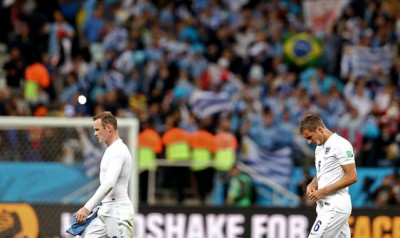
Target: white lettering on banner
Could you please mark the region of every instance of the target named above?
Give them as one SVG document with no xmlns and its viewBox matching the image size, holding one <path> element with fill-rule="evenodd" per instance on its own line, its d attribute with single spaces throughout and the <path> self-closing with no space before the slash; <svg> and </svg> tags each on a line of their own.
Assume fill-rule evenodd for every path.
<svg viewBox="0 0 400 238">
<path fill-rule="evenodd" d="M 243 224 L 245 220 L 244 215 L 240 214 L 219 215 L 217 216 L 212 214 L 206 215 L 206 222 L 204 219 L 204 215 L 195 213 L 187 216 L 184 214 L 167 214 L 163 215 L 159 213 L 149 213 L 146 218 L 141 218 L 137 214 L 136 231 L 137 237 L 154 238 L 200 238 L 207 237 L 220 238 L 229 237 L 236 238 L 243 237 L 244 231 Z M 145 227 L 138 227 L 141 225 Z"/>
<path fill-rule="evenodd" d="M 308 233 L 307 229 L 308 225 L 308 218 L 302 215 L 290 215 L 286 218 L 284 215 L 276 214 L 270 216 L 266 215 L 257 214 L 252 216 L 251 229 L 251 238 L 265 238 L 263 237 L 273 238 L 285 237 L 292 238 L 302 238 L 307 237 Z"/>
<path fill-rule="evenodd" d="M 228 218 L 226 230 L 226 236 L 232 238 L 243 237 L 244 231 L 243 224 L 245 220 L 244 215 L 240 214 L 231 214 L 227 216 Z"/>
<path fill-rule="evenodd" d="M 263 224 L 267 224 L 268 216 L 269 215 L 254 215 L 252 216 L 251 229 L 251 238 L 260 238 L 264 237 L 267 233 L 267 226 Z"/>
<path fill-rule="evenodd" d="M 184 214 L 175 214 L 169 213 L 165 215 L 165 238 L 185 238 L 184 231 L 183 227 L 185 227 L 186 221 L 186 215 Z"/>
<path fill-rule="evenodd" d="M 135 223 L 134 227 L 135 231 L 137 237 L 145 237 L 146 232 L 145 219 L 144 215 L 140 214 L 136 214 L 135 217 Z"/>
<path fill-rule="evenodd" d="M 289 230 L 289 238 L 304 238 L 308 237 L 308 232 L 309 220 L 303 215 L 290 215 L 288 218 L 289 227 L 288 232 Z"/>
<path fill-rule="evenodd" d="M 251 231 L 244 231 L 245 214 L 202 214 L 196 213 L 188 214 L 178 213 L 180 214 L 169 213 L 165 214 L 161 213 L 150 213 L 146 215 L 140 214 L 135 214 L 135 237 L 146 238 L 226 238 L 224 237 L 235 238 L 244 237 L 245 234 L 251 234 L 251 238 L 279 238 L 283 237 L 292 238 L 306 238 L 308 235 L 308 228 L 309 222 L 307 217 L 303 215 L 290 215 L 286 216 L 281 214 L 274 214 L 270 215 L 260 214 L 256 214 L 251 217 L 250 225 Z M 65 229 L 71 225 L 71 219 L 72 213 L 61 213 L 61 236 L 65 238 Z"/>
<path fill-rule="evenodd" d="M 189 215 L 181 214 L 174 214 L 170 213 L 166 214 L 156 213 L 150 213 L 145 216 L 141 214 L 137 214 L 136 217 L 135 227 L 136 237 L 147 238 L 203 238 L 205 237 L 220 238 L 230 237 L 235 238 L 243 237 L 244 233 L 244 224 L 245 218 L 243 214 L 208 214 L 206 215 L 195 213 Z"/>
<path fill-rule="evenodd" d="M 217 214 L 219 215 L 213 214 L 207 214 L 206 217 L 207 237 L 218 238 L 225 238 L 223 230 L 225 221 L 226 219 L 226 215 L 224 214 Z"/>
<path fill-rule="evenodd" d="M 163 220 L 164 215 L 160 213 L 150 213 L 149 215 L 148 213 L 146 220 L 146 224 L 145 224 L 150 234 L 142 237 L 151 238 L 164 238 L 163 229 L 162 231 L 163 222 L 164 218 Z"/>
<path fill-rule="evenodd" d="M 190 215 L 189 216 L 189 220 L 188 225 L 186 238 L 205 238 L 204 225 L 203 215 L 199 214 L 192 214 Z"/>
<path fill-rule="evenodd" d="M 270 220 L 268 226 L 268 233 L 270 237 L 286 237 L 287 234 L 286 233 L 287 228 L 286 227 L 286 217 L 283 215 L 278 214 L 270 216 Z"/>
</svg>

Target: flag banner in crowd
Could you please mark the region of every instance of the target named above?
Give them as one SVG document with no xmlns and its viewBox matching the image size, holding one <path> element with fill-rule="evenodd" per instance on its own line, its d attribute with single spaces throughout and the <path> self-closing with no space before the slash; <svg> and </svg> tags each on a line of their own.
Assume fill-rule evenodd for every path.
<svg viewBox="0 0 400 238">
<path fill-rule="evenodd" d="M 79 139 L 82 146 L 83 157 L 84 159 L 85 172 L 86 176 L 91 177 L 91 178 L 97 176 L 99 172 L 98 170 L 102 158 L 103 150 L 100 149 L 95 146 L 90 140 L 87 133 L 82 129 L 77 129 L 77 131 L 79 135 Z"/>
<path fill-rule="evenodd" d="M 106 51 L 114 50 L 118 52 L 119 52 L 123 51 L 128 43 L 128 36 L 129 32 L 126 29 L 122 28 L 115 28 L 106 35 L 104 39 L 103 45 L 103 49 Z"/>
<path fill-rule="evenodd" d="M 109 71 L 106 80 L 106 86 L 108 90 L 112 90 L 123 89 L 124 87 L 124 76 L 121 72 L 112 69 L 112 70 Z"/>
<path fill-rule="evenodd" d="M 364 77 L 369 75 L 371 70 L 379 68 L 384 75 L 388 74 L 392 65 L 392 54 L 390 46 L 386 45 L 378 48 L 355 46 L 350 49 L 350 53 L 348 57 L 350 57 L 350 61 L 347 61 L 349 65 L 343 67 L 350 68 L 352 76 L 357 77 Z"/>
<path fill-rule="evenodd" d="M 310 34 L 303 32 L 292 35 L 285 40 L 283 48 L 284 48 L 284 55 L 286 60 L 290 63 L 300 67 L 315 65 L 319 62 L 318 61 L 322 55 L 322 48 L 319 41 Z"/>
<path fill-rule="evenodd" d="M 306 24 L 313 32 L 317 34 L 330 33 L 333 25 L 335 21 L 340 15 L 342 11 L 343 7 L 347 5 L 349 1 L 347 0 L 334 0 L 336 1 L 328 0 L 308 0 L 302 2 L 303 8 L 303 12 Z"/>
<path fill-rule="evenodd" d="M 249 166 L 259 173 L 260 175 L 264 176 L 285 188 L 288 188 L 290 184 L 291 176 L 294 166 L 291 157 L 292 151 L 289 147 L 285 147 L 281 149 L 274 151 L 268 151 L 259 146 L 255 141 L 248 137 L 244 137 L 242 142 L 242 146 L 240 154 L 240 158 L 242 162 Z"/>
<path fill-rule="evenodd" d="M 231 100 L 236 100 L 240 97 L 240 93 L 243 88 L 243 84 L 241 80 L 237 76 L 227 69 L 222 67 L 219 65 L 210 63 L 206 70 L 202 76 L 203 86 L 208 89 L 213 90 L 217 88 L 222 85 L 222 90 L 229 93 Z"/>
<path fill-rule="evenodd" d="M 194 115 L 198 118 L 202 119 L 213 115 L 214 114 L 228 111 L 231 107 L 231 103 L 228 92 L 218 92 L 204 91 L 198 90 L 194 91 L 189 100 L 189 104 Z"/>
</svg>

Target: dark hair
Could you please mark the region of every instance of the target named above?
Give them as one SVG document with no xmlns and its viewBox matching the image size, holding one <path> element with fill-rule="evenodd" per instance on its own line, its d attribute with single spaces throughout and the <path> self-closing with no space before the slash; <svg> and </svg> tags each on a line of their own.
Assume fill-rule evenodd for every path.
<svg viewBox="0 0 400 238">
<path fill-rule="evenodd" d="M 306 130 L 310 131 L 311 132 L 315 132 L 318 126 L 325 128 L 325 125 L 321 117 L 317 115 L 313 114 L 309 114 L 304 117 L 300 123 L 300 133 L 302 133 Z"/>
<path fill-rule="evenodd" d="M 117 130 L 118 126 L 117 127 L 117 122 L 116 118 L 112 115 L 112 113 L 108 111 L 104 111 L 99 113 L 93 117 L 93 121 L 98 120 L 96 119 L 101 119 L 102 125 L 104 129 L 107 124 L 108 124 L 112 125 L 115 130 Z"/>
</svg>

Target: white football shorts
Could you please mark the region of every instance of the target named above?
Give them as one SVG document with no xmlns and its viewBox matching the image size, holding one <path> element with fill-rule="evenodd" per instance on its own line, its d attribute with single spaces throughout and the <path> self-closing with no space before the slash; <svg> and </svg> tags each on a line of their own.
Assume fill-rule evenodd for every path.
<svg viewBox="0 0 400 238">
<path fill-rule="evenodd" d="M 115 238 L 134 238 L 134 227 L 133 209 L 131 205 L 127 205 L 116 202 L 114 203 L 103 203 L 101 207 L 99 208 L 98 215 L 91 223 L 87 228 L 85 232 L 85 238 Z"/>
<path fill-rule="evenodd" d="M 350 228 L 348 222 L 350 214 L 338 212 L 334 205 L 327 202 L 322 201 L 318 201 L 319 204 L 317 208 L 317 217 L 311 229 L 309 234 L 309 238 L 351 238 Z"/>
</svg>

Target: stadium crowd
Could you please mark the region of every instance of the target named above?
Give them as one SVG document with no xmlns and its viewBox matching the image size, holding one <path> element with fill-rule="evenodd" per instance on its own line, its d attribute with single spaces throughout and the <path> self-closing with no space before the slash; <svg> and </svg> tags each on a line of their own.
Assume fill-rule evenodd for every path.
<svg viewBox="0 0 400 238">
<path fill-rule="evenodd" d="M 137 117 L 143 126 L 151 123 L 160 135 L 175 124 L 190 133 L 201 127 L 212 133 L 227 125 L 240 142 L 243 135 L 249 136 L 264 148 L 273 151 L 289 145 L 296 152 L 295 165 L 310 165 L 312 149 L 298 136 L 297 125 L 304 114 L 312 112 L 320 114 L 332 129 L 348 138 L 355 145 L 358 166 L 399 166 L 400 158 L 399 142 L 400 102 L 400 4 L 394 0 L 349 0 L 329 32 L 314 32 L 304 19 L 302 0 L 243 0 L 239 1 L 219 0 L 176 1 L 156 0 L 60 0 L 56 1 L 36 0 L 3 0 L 0 10 L 0 40 L 7 49 L 7 59 L 4 63 L 4 86 L 0 91 L 0 115 L 32 116 L 91 116 L 105 109 L 120 117 Z M 285 55 L 284 46 L 287 35 L 306 31 L 321 43 L 322 53 L 319 63 L 300 66 L 288 61 Z M 199 91 L 227 92 L 232 105 L 219 113 L 207 115 L 197 113 L 190 103 L 191 97 Z M 83 94 L 88 100 L 83 104 L 77 99 Z M 368 59 L 377 55 L 381 58 L 377 62 Z"/>
</svg>

